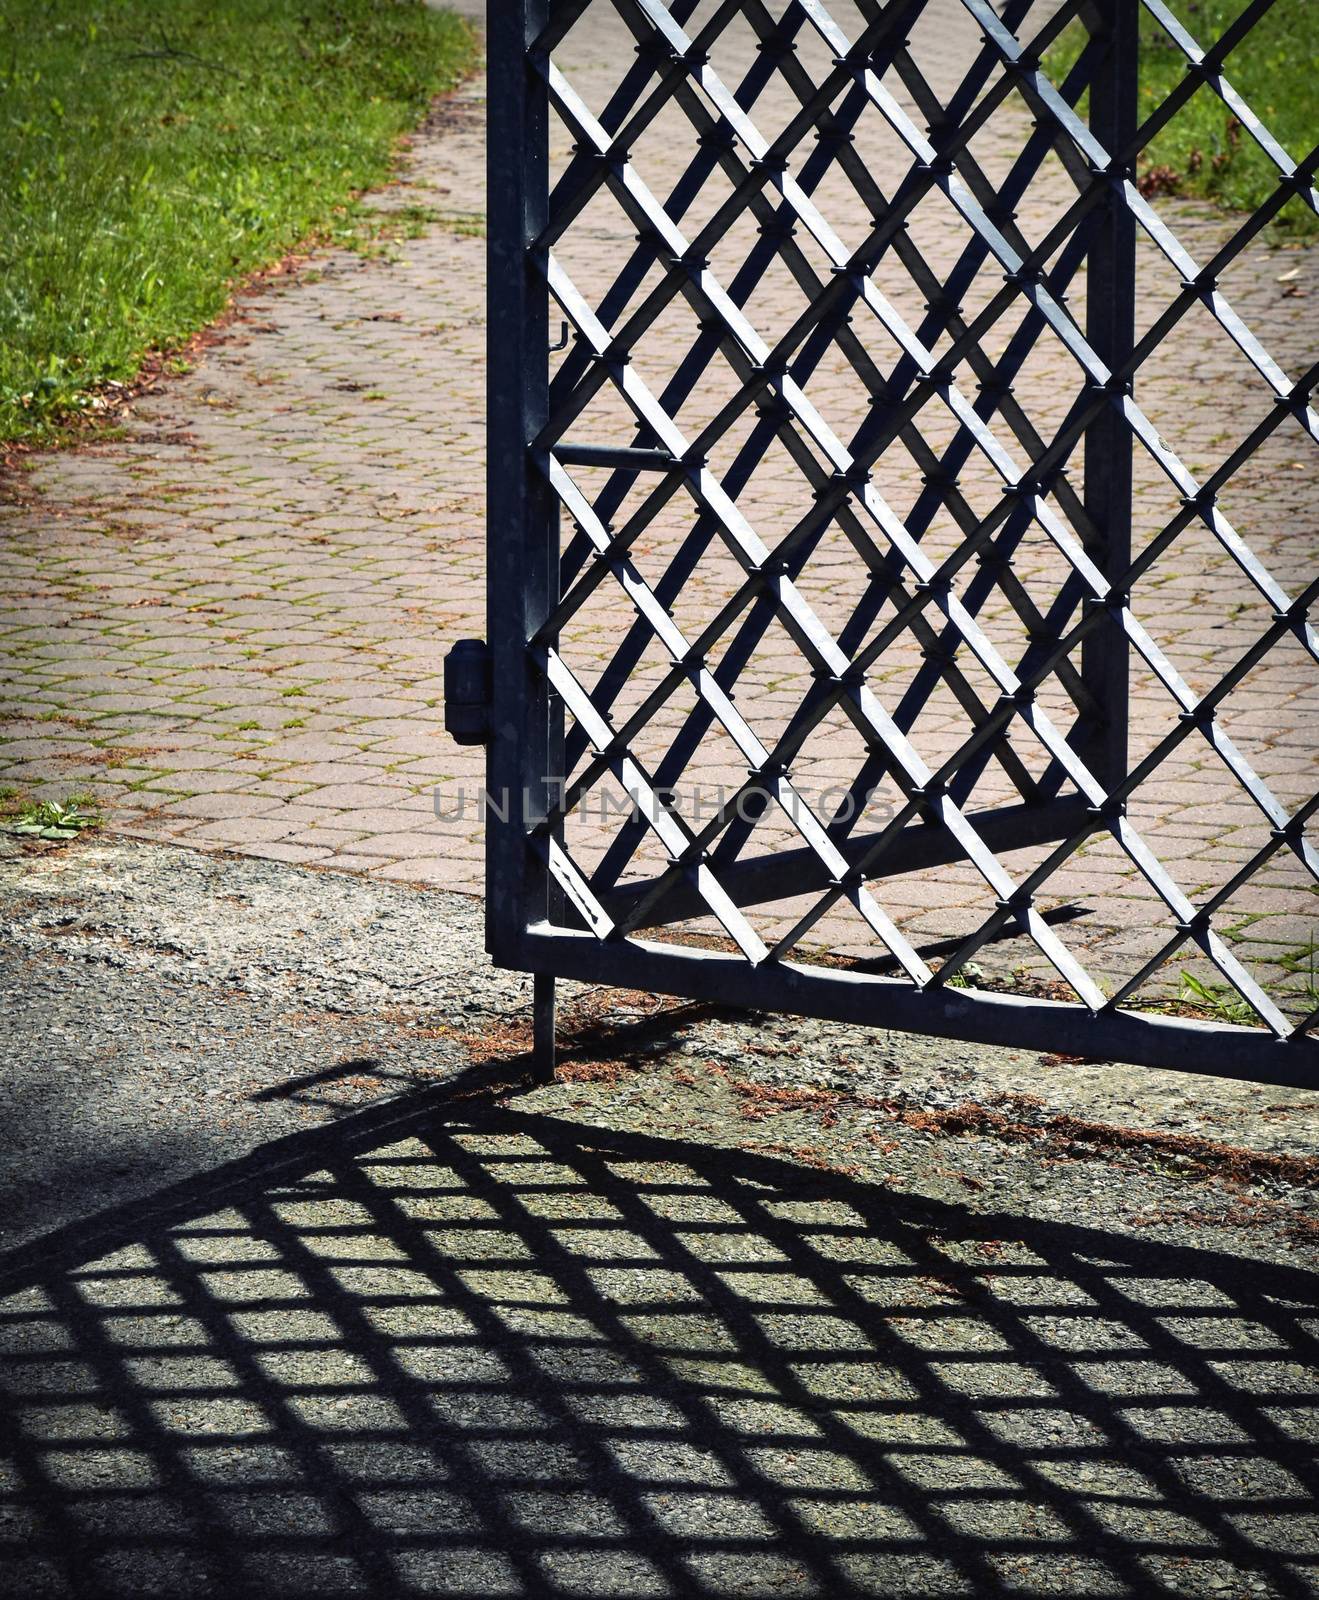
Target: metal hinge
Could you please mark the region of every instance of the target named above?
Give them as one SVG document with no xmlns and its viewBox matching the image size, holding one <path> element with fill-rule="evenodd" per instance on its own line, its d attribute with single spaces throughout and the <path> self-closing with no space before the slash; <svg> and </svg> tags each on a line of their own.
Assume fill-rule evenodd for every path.
<svg viewBox="0 0 1319 1600">
<path fill-rule="evenodd" d="M 492 682 L 491 657 L 487 642 L 477 639 L 463 639 L 456 642 L 446 655 L 444 663 L 444 710 L 446 731 L 459 744 L 486 744 L 489 738 Z"/>
</svg>

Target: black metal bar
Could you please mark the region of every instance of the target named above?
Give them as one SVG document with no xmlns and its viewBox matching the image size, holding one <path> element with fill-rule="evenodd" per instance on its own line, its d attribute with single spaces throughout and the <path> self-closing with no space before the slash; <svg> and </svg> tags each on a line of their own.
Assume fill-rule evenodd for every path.
<svg viewBox="0 0 1319 1600">
<path fill-rule="evenodd" d="M 554 499 L 530 460 L 529 445 L 543 427 L 548 407 L 548 300 L 542 276 L 533 266 L 528 248 L 544 226 L 548 200 L 548 100 L 542 75 L 529 57 L 529 44 L 545 27 L 550 0 L 508 0 L 490 10 L 487 39 L 489 117 L 500 136 L 487 141 L 489 326 L 488 347 L 488 634 L 492 664 L 491 735 L 487 757 L 486 902 L 486 945 L 496 959 L 507 960 L 522 928 L 548 910 L 546 872 L 527 845 L 526 824 L 549 809 L 550 721 L 548 692 L 527 648 L 528 640 L 551 608 L 557 592 L 557 511 Z"/>
<path fill-rule="evenodd" d="M 593 982 L 634 987 L 641 969 L 648 989 L 735 1007 L 784 1012 L 974 1042 L 1045 1051 L 1083 1049 L 1091 1058 L 1306 1088 L 1319 1088 L 1319 1042 L 1299 1035 L 1283 1041 L 1260 1029 L 1110 1009 L 1094 1014 L 1082 1005 L 955 988 L 920 991 L 909 983 L 831 967 L 772 961 L 753 967 L 738 955 L 653 943 L 599 942 L 590 934 L 532 928 L 522 942 L 518 965 Z"/>
<path fill-rule="evenodd" d="M 553 974 L 538 972 L 533 976 L 533 1035 L 532 1056 L 533 1072 L 547 1080 L 552 1078 L 556 1064 L 556 981 Z"/>
<path fill-rule="evenodd" d="M 823 890 L 831 882 L 816 852 L 806 847 L 729 863 L 720 870 L 718 879 L 736 905 L 746 906 Z M 989 848 L 997 853 L 1049 842 L 1069 835 L 1087 820 L 1086 806 L 1077 798 L 1067 798 L 1042 806 L 1017 805 L 989 811 L 968 813 L 968 818 Z M 884 868 L 875 877 L 917 872 L 963 859 L 956 841 L 941 827 L 920 823 L 907 828 L 886 855 Z M 680 882 L 648 909 L 637 926 L 656 926 L 703 914 L 705 905 L 689 886 Z M 624 922 L 660 880 L 650 879 L 600 894 L 601 902 L 618 922 Z M 836 841 L 849 866 L 860 860 L 875 841 L 876 834 L 867 833 Z"/>
<path fill-rule="evenodd" d="M 662 472 L 672 471 L 681 465 L 667 452 L 659 449 L 631 446 L 613 446 L 574 442 L 565 440 L 556 445 L 553 452 L 556 458 L 565 465 L 608 468 L 615 470 Z"/>
<path fill-rule="evenodd" d="M 1135 342 L 1135 218 L 1111 188 L 1104 204 L 1089 216 L 1090 244 L 1086 277 L 1086 339 L 1111 372 L 1122 369 Z M 1131 558 L 1133 434 L 1115 406 L 1107 406 L 1089 423 L 1084 440 L 1084 502 L 1092 527 L 1082 539 L 1087 553 L 1110 582 L 1126 570 Z M 1082 715 L 1077 731 L 1077 748 L 1089 768 L 1106 787 L 1113 788 L 1126 772 L 1128 735 L 1129 651 L 1127 636 L 1114 618 L 1087 635 L 1081 650 L 1081 674 L 1101 710 L 1098 717 Z M 1095 137 L 1106 150 L 1122 150 L 1130 143 L 1137 123 L 1139 54 L 1139 0 L 1097 0 L 1110 45 L 1099 61 L 1089 91 L 1089 121 Z"/>
</svg>

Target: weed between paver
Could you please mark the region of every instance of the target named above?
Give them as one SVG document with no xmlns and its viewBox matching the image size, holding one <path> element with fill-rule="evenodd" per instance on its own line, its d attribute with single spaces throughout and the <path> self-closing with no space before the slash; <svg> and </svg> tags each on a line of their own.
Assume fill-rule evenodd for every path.
<svg viewBox="0 0 1319 1600">
<path fill-rule="evenodd" d="M 0 257 L 0 440 L 48 435 L 63 419 L 105 403 L 97 388 L 132 380 L 146 351 L 178 345 L 223 311 L 233 282 L 315 236 L 377 254 L 436 220 L 429 207 L 367 211 L 353 197 L 385 178 L 398 135 L 415 125 L 433 97 L 454 84 L 476 62 L 476 40 L 466 22 L 412 0 L 174 0 L 164 9 L 152 0 L 0 0 L 0 30 L 7 38 L 0 74 L 6 114 L 0 125 L 0 167 L 6 174 Z"/>
<path fill-rule="evenodd" d="M 6 824 L 7 831 L 20 836 L 61 843 L 77 838 L 82 832 L 99 827 L 102 819 L 89 795 L 73 795 L 62 801 L 42 801 L 20 806 Z"/>
</svg>

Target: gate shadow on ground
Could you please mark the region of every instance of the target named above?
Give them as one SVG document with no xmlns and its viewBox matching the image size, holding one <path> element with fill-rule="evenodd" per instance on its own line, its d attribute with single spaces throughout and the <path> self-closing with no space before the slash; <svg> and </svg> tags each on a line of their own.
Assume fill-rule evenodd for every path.
<svg viewBox="0 0 1319 1600">
<path fill-rule="evenodd" d="M 101 1216 L 10 1258 L 0 1279 L 5 1412 L 0 1500 L 0 1586 L 17 1595 L 372 1594 L 557 1595 L 1311 1594 L 1316 1576 L 1310 1438 L 1319 1386 L 1305 1368 L 1319 1296 L 1314 1277 L 1202 1250 L 1143 1245 L 1099 1229 L 972 1213 L 765 1156 L 588 1128 L 563 1119 L 425 1097 L 295 1137 L 144 1204 Z"/>
</svg>

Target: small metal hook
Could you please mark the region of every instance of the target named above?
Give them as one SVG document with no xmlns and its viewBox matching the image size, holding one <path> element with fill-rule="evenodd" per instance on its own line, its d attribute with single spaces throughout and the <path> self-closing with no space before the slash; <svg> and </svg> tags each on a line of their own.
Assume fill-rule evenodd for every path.
<svg viewBox="0 0 1319 1600">
<path fill-rule="evenodd" d="M 549 346 L 550 353 L 552 353 L 566 349 L 569 342 L 569 325 L 567 321 L 562 321 L 560 336 L 558 342 Z"/>
</svg>

